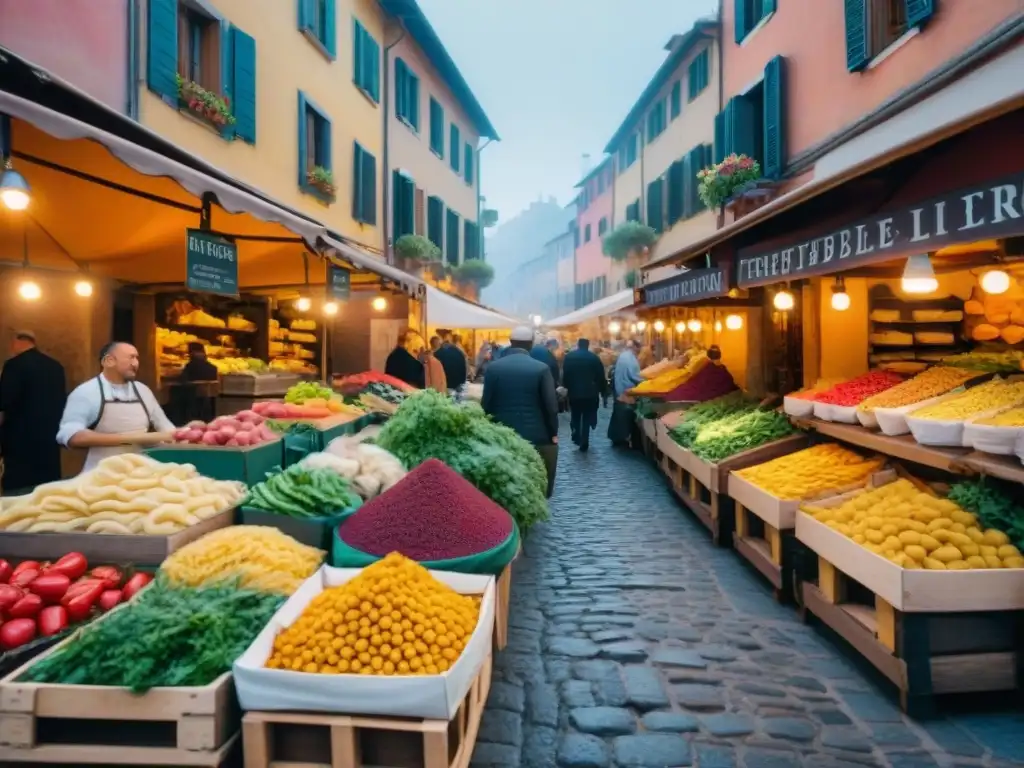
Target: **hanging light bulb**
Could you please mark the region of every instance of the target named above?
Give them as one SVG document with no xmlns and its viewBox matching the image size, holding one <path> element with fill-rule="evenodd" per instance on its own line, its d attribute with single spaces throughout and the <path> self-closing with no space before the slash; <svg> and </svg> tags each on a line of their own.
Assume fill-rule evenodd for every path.
<svg viewBox="0 0 1024 768">
<path fill-rule="evenodd" d="M 301 297 L 295 301 L 295 307 L 298 311 L 303 312 L 309 311 L 312 305 L 311 300 L 307 297 Z"/>
<path fill-rule="evenodd" d="M 637 322 L 636 327 L 638 331 L 643 332 L 646 328 L 647 324 L 646 321 L 641 320 Z"/>
<path fill-rule="evenodd" d="M 686 322 L 680 321 L 675 324 L 675 329 L 677 333 L 683 333 L 686 329 Z"/>
<path fill-rule="evenodd" d="M 908 257 L 901 281 L 901 291 L 910 294 L 925 294 L 935 292 L 939 286 L 928 254 L 919 254 Z"/>
<path fill-rule="evenodd" d="M 76 282 L 74 288 L 75 293 L 80 297 L 87 298 L 93 295 L 93 288 L 92 283 L 87 280 L 81 280 Z"/>
<path fill-rule="evenodd" d="M 5 168 L 0 176 L 0 199 L 8 209 L 16 211 L 26 210 L 30 202 L 30 188 L 27 182 L 21 174 L 14 170 L 9 159 L 5 162 Z"/>
<path fill-rule="evenodd" d="M 373 299 L 371 303 L 373 310 L 380 312 L 382 312 L 387 309 L 388 304 L 386 298 L 379 296 Z"/>
<path fill-rule="evenodd" d="M 982 276 L 980 282 L 981 287 L 987 294 L 996 295 L 1004 293 L 1009 289 L 1011 282 L 1010 275 L 1006 272 L 998 269 L 986 272 Z"/>
<path fill-rule="evenodd" d="M 31 280 L 26 280 L 20 284 L 18 291 L 21 298 L 30 301 L 38 300 L 42 294 L 40 286 L 35 282 Z"/>
<path fill-rule="evenodd" d="M 608 329 L 610 333 L 614 334 L 618 334 L 621 330 L 621 324 L 617 321 L 613 321 L 608 324 Z"/>
<path fill-rule="evenodd" d="M 631 332 L 636 332 L 638 329 L 638 324 L 636 323 L 632 323 L 630 327 L 631 328 Z"/>
<path fill-rule="evenodd" d="M 703 327 L 702 321 L 697 318 L 691 318 L 687 323 L 687 327 L 691 332 L 696 333 L 700 332 Z"/>
<path fill-rule="evenodd" d="M 653 326 L 654 330 L 658 333 L 662 333 L 665 329 L 665 325 L 662 320 L 656 320 Z"/>
<path fill-rule="evenodd" d="M 722 331 L 723 329 L 722 321 L 717 319 L 714 323 L 714 331 L 717 333 Z"/>
<path fill-rule="evenodd" d="M 837 311 L 844 311 L 850 308 L 851 302 L 850 297 L 846 291 L 844 281 L 841 276 L 837 276 L 832 290 L 831 303 L 832 308 Z"/>
<path fill-rule="evenodd" d="M 327 301 L 323 306 L 323 313 L 327 316 L 335 316 L 338 312 L 338 304 L 333 301 Z"/>
<path fill-rule="evenodd" d="M 795 306 L 795 300 L 793 295 L 789 290 L 783 289 L 776 293 L 773 299 L 773 304 L 774 308 L 780 311 L 789 311 Z"/>
<path fill-rule="evenodd" d="M 738 330 L 742 328 L 743 324 L 743 317 L 737 314 L 731 314 L 726 317 L 725 324 L 727 329 L 732 330 Z"/>
</svg>

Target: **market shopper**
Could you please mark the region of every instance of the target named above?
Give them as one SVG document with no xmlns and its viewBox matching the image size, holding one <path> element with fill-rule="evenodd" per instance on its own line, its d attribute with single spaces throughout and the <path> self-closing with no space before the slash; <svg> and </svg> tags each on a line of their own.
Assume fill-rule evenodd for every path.
<svg viewBox="0 0 1024 768">
<path fill-rule="evenodd" d="M 1 480 L 3 492 L 8 495 L 28 492 L 37 485 L 58 480 L 61 476 L 60 448 L 52 439 L 59 425 L 67 394 L 64 368 L 61 363 L 37 349 L 35 333 L 28 330 L 15 331 L 11 344 L 11 355 L 0 373 L 0 452 L 4 465 L 4 472 Z"/>
<path fill-rule="evenodd" d="M 422 389 L 426 387 L 426 378 L 424 365 L 409 348 L 414 342 L 415 336 L 412 332 L 407 330 L 399 334 L 395 348 L 388 356 L 385 363 L 385 374 L 392 376 L 412 386 Z"/>
<path fill-rule="evenodd" d="M 458 390 L 468 381 L 468 367 L 466 355 L 459 347 L 454 344 L 452 338 L 442 333 L 442 343 L 434 355 L 442 364 L 449 390 Z"/>
<path fill-rule="evenodd" d="M 577 342 L 577 348 L 566 355 L 563 362 L 563 383 L 566 389 L 570 411 L 570 424 L 573 442 L 578 445 L 581 452 L 587 452 L 589 448 L 590 431 L 596 427 L 599 401 L 607 398 L 607 381 L 604 367 L 599 357 L 589 350 L 589 340 L 582 338 Z"/>
<path fill-rule="evenodd" d="M 200 342 L 192 342 L 188 343 L 189 362 L 182 368 L 182 380 L 189 382 L 217 382 L 219 373 L 215 365 L 208 361 L 204 344 Z"/>
<path fill-rule="evenodd" d="M 510 427 L 535 447 L 545 464 L 548 480 L 546 494 L 550 499 L 554 485 L 558 452 L 558 410 L 554 384 L 549 367 L 529 355 L 534 336 L 532 329 L 521 325 L 512 331 L 511 345 L 502 357 L 491 362 L 485 374 L 482 404 L 484 411 L 496 421 Z"/>
<path fill-rule="evenodd" d="M 430 338 L 428 347 L 424 350 L 423 357 L 423 363 L 425 371 L 426 383 L 426 387 L 437 391 L 443 394 L 448 393 L 447 384 L 443 366 L 436 357 L 436 352 L 440 347 L 442 343 L 440 337 L 435 335 Z"/>
<path fill-rule="evenodd" d="M 534 344 L 530 350 L 530 356 L 546 365 L 551 372 L 555 386 L 558 387 L 561 379 L 558 361 L 554 353 L 557 348 L 558 344 L 557 340 L 551 339 L 544 340 L 541 338 Z"/>
<path fill-rule="evenodd" d="M 99 356 L 102 373 L 78 386 L 68 398 L 56 437 L 57 443 L 72 448 L 88 449 L 88 454 L 82 471 L 90 471 L 105 457 L 135 452 L 142 448 L 169 441 L 175 427 L 165 414 L 153 393 L 146 385 L 136 380 L 139 367 L 139 351 L 130 343 L 114 341 L 104 346 Z"/>
<path fill-rule="evenodd" d="M 615 446 L 624 446 L 629 444 L 636 430 L 635 410 L 624 394 L 642 381 L 641 367 L 637 358 L 638 345 L 636 341 L 628 340 L 624 349 L 617 357 L 612 373 L 614 403 L 612 416 L 609 423 L 608 437 Z"/>
</svg>

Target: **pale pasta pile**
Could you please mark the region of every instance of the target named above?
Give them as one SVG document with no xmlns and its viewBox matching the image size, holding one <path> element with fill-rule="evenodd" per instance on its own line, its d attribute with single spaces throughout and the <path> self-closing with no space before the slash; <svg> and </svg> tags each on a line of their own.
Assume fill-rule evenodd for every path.
<svg viewBox="0 0 1024 768">
<path fill-rule="evenodd" d="M 234 526 L 214 531 L 176 551 L 161 565 L 161 570 L 175 583 L 195 587 L 219 581 L 238 578 L 242 587 L 290 595 L 319 568 L 324 553 L 318 549 L 302 544 L 275 528 L 260 526 Z"/>
<path fill-rule="evenodd" d="M 0 510 L 0 530 L 12 532 L 80 532 L 106 534 L 122 534 L 169 535 L 209 518 L 238 504 L 245 494 L 245 487 L 239 483 L 213 480 L 199 475 L 194 466 L 189 464 L 162 463 L 141 454 L 127 454 L 103 459 L 96 468 L 73 479 L 39 486 L 32 494 L 7 500 Z"/>
</svg>

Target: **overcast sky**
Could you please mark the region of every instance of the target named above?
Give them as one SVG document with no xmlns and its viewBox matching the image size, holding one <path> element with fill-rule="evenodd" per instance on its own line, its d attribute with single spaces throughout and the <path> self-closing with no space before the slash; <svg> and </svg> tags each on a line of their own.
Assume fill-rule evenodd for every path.
<svg viewBox="0 0 1024 768">
<path fill-rule="evenodd" d="M 590 153 L 593 163 L 666 56 L 663 47 L 672 34 L 687 31 L 694 21 L 717 11 L 718 0 L 457 0 L 418 0 L 502 139 L 485 149 L 481 158 L 482 188 L 489 207 L 498 209 L 501 221 L 507 221 L 540 196 L 554 196 L 564 205 L 572 198 L 572 186 L 581 178 L 582 153 Z"/>
</svg>

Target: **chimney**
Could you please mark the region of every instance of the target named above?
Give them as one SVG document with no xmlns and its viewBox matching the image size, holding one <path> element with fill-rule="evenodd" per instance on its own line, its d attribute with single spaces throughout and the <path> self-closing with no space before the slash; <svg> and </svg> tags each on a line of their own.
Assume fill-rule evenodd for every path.
<svg viewBox="0 0 1024 768">
<path fill-rule="evenodd" d="M 592 166 L 591 161 L 591 155 L 588 153 L 583 153 L 581 159 L 581 170 L 580 179 L 585 178 L 590 171 Z"/>
</svg>

